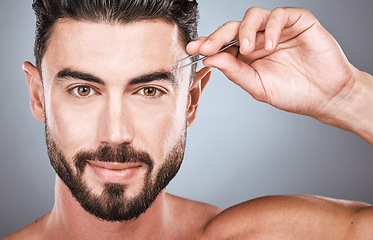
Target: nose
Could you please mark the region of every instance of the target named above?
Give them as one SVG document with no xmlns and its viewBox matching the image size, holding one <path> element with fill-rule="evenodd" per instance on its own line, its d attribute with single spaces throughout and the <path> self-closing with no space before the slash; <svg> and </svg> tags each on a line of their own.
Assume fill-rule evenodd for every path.
<svg viewBox="0 0 373 240">
<path fill-rule="evenodd" d="M 97 136 L 101 144 L 106 145 L 112 145 L 129 144 L 133 141 L 134 137 L 133 124 L 133 120 L 131 114 L 129 110 L 120 98 L 112 98 L 107 101 L 100 114 L 100 119 L 98 129 Z"/>
</svg>

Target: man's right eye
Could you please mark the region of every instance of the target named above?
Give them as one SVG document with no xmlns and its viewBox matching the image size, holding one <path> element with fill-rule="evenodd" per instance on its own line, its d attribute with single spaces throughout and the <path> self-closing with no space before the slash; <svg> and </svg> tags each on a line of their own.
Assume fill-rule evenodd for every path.
<svg viewBox="0 0 373 240">
<path fill-rule="evenodd" d="M 89 86 L 81 85 L 82 86 L 77 86 L 70 89 L 69 90 L 74 96 L 81 97 L 87 97 L 92 95 L 96 93 L 96 92 L 93 88 Z"/>
</svg>

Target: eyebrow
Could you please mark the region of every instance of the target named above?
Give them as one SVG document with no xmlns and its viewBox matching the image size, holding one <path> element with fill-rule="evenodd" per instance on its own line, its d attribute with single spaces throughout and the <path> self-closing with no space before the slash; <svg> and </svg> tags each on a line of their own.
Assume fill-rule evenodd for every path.
<svg viewBox="0 0 373 240">
<path fill-rule="evenodd" d="M 157 72 L 152 72 L 148 74 L 143 75 L 134 78 L 129 81 L 128 85 L 134 85 L 144 83 L 148 83 L 153 81 L 162 80 L 168 81 L 175 85 L 177 84 L 175 76 L 172 72 L 168 71 L 155 71 Z M 100 78 L 91 74 L 75 70 L 69 68 L 65 68 L 57 73 L 57 81 L 61 81 L 62 79 L 66 79 L 70 78 L 84 80 L 84 81 L 93 82 L 98 84 L 105 85 L 105 82 Z"/>
<path fill-rule="evenodd" d="M 105 85 L 104 80 L 103 82 L 100 78 L 88 73 L 83 72 L 75 70 L 69 69 L 70 68 L 66 68 L 58 72 L 57 76 L 57 80 L 65 79 L 67 78 L 80 79 L 85 81 L 97 83 L 103 85 Z"/>
<path fill-rule="evenodd" d="M 158 80 L 163 80 L 171 82 L 173 84 L 177 84 L 175 76 L 172 72 L 168 71 L 157 71 L 159 72 L 154 72 L 144 75 L 134 78 L 131 81 L 130 79 L 129 85 L 134 85 L 144 83 L 146 83 Z"/>
</svg>

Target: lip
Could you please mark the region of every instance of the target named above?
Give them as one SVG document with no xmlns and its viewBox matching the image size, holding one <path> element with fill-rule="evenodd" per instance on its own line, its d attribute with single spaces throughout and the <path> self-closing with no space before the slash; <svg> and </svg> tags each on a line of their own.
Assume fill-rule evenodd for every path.
<svg viewBox="0 0 373 240">
<path fill-rule="evenodd" d="M 92 161 L 88 161 L 87 166 L 92 169 L 95 175 L 102 181 L 106 183 L 114 183 L 123 184 L 132 180 L 138 176 L 143 168 L 143 164 L 139 163 L 122 163 L 104 162 Z"/>
</svg>

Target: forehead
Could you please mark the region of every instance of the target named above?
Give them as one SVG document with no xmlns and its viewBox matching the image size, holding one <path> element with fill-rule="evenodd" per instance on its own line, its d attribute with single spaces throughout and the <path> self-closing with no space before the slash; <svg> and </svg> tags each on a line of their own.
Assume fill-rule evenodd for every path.
<svg viewBox="0 0 373 240">
<path fill-rule="evenodd" d="M 52 74 L 63 68 L 72 68 L 94 73 L 104 78 L 109 72 L 111 76 L 119 75 L 123 78 L 124 71 L 127 78 L 135 77 L 140 74 L 165 69 L 178 59 L 186 55 L 184 46 L 180 39 L 178 27 L 174 24 L 168 23 L 162 20 L 152 20 L 133 22 L 125 24 L 115 24 L 97 23 L 85 21 L 68 20 L 64 19 L 56 23 L 49 41 L 47 49 L 42 62 L 42 69 Z"/>
</svg>

